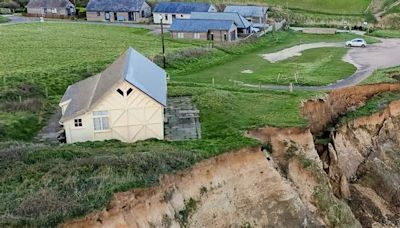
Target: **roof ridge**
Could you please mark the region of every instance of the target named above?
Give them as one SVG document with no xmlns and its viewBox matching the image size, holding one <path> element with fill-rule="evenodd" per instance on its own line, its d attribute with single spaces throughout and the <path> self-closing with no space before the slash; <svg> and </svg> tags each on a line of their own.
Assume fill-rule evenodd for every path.
<svg viewBox="0 0 400 228">
<path fill-rule="evenodd" d="M 89 97 L 88 107 L 86 107 L 87 111 L 92 105 L 92 103 L 95 92 L 97 89 L 100 79 L 102 75 L 102 73 L 98 73 L 100 74 L 96 74 L 98 75 L 94 89 L 90 92 L 92 92 L 90 98 Z"/>
</svg>

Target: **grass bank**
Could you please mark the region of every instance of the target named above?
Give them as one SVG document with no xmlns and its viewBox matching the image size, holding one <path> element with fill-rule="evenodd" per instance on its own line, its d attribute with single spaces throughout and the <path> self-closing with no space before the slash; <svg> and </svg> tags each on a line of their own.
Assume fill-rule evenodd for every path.
<svg viewBox="0 0 400 228">
<path fill-rule="evenodd" d="M 0 23 L 5 23 L 9 21 L 10 21 L 10 19 L 6 17 L 0 15 Z"/>
<path fill-rule="evenodd" d="M 376 71 L 369 77 L 360 83 L 363 84 L 371 84 L 388 82 L 392 82 L 396 83 L 400 82 L 400 66 L 398 67 L 389 68 L 385 69 L 381 69 Z"/>
<path fill-rule="evenodd" d="M 372 36 L 386 38 L 400 38 L 400 30 L 376 30 L 372 32 L 368 35 Z"/>
<path fill-rule="evenodd" d="M 364 106 L 354 111 L 351 111 L 346 113 L 340 118 L 338 122 L 340 126 L 341 125 L 349 122 L 352 120 L 365 116 L 369 116 L 380 111 L 384 109 L 393 101 L 400 100 L 400 93 L 396 92 L 387 92 L 376 95 L 367 101 Z"/>
</svg>

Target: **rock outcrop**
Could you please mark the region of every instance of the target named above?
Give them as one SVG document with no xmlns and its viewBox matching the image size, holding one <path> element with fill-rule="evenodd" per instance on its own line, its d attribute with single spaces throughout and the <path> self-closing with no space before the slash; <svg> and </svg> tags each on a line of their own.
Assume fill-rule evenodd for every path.
<svg viewBox="0 0 400 228">
<path fill-rule="evenodd" d="M 329 170 L 329 175 L 332 183 L 339 183 L 345 178 L 350 184 L 350 193 L 347 197 L 349 200 L 349 204 L 360 221 L 365 227 L 370 227 L 374 224 L 396 226 L 400 226 L 400 101 L 390 103 L 384 110 L 370 116 L 358 118 L 342 126 L 338 127 L 336 131 L 332 136 L 332 154 L 335 154 L 336 159 L 330 159 Z M 342 190 L 341 185 L 338 189 Z"/>
<path fill-rule="evenodd" d="M 89 215 L 85 218 L 67 223 L 62 227 L 230 227 L 250 226 L 255 227 L 267 226 L 282 227 L 315 227 L 320 225 L 299 196 L 295 188 L 275 170 L 272 158 L 267 159 L 266 154 L 258 149 L 244 149 L 237 152 L 229 153 L 198 163 L 189 170 L 172 175 L 165 176 L 160 180 L 160 185 L 145 189 L 138 189 L 116 194 L 108 207 L 100 212 Z"/>
</svg>

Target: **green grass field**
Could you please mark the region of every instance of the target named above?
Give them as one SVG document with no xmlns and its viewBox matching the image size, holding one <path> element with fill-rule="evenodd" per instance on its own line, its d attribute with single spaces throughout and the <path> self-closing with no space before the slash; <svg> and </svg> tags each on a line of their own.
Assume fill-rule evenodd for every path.
<svg viewBox="0 0 400 228">
<path fill-rule="evenodd" d="M 376 30 L 369 34 L 369 35 L 377 37 L 388 38 L 400 38 L 400 30 Z"/>
<path fill-rule="evenodd" d="M 287 85 L 291 82 L 295 83 L 295 73 L 297 76 L 297 84 L 306 85 L 325 85 L 346 77 L 350 75 L 355 71 L 355 67 L 341 60 L 342 56 L 346 53 L 346 49 L 338 48 L 325 48 L 306 50 L 301 57 L 295 57 L 273 64 L 263 59 L 261 55 L 304 43 L 309 43 L 322 41 L 331 42 L 343 42 L 356 36 L 349 34 L 327 35 L 316 35 L 291 32 L 273 34 L 261 41 L 258 47 L 253 51 L 246 53 L 235 53 L 230 55 L 223 53 L 228 56 L 219 60 L 218 55 L 204 59 L 204 63 L 200 61 L 197 68 L 190 64 L 190 68 L 178 67 L 176 71 L 171 70 L 171 80 L 182 82 L 190 81 L 191 82 L 211 84 L 213 79 L 215 84 L 222 85 L 233 85 L 233 80 L 254 84 L 274 84 Z M 246 74 L 241 72 L 244 70 L 252 70 L 253 74 Z M 370 42 L 377 42 L 374 39 L 366 38 Z M 212 62 L 215 64 L 208 67 L 207 62 Z M 223 61 L 226 64 L 218 64 Z M 228 49 L 227 51 L 233 52 Z"/>
<path fill-rule="evenodd" d="M 373 75 L 372 75 L 363 81 L 362 80 L 362 84 L 370 84 L 388 82 L 400 82 L 400 67 L 392 67 L 394 68 L 382 69 L 378 70 L 373 73 Z"/>
<path fill-rule="evenodd" d="M 211 83 L 213 78 L 216 84 L 233 84 L 233 80 L 239 81 L 252 84 L 270 84 L 287 85 L 291 83 L 302 85 L 325 85 L 347 77 L 354 73 L 356 69 L 353 65 L 344 62 L 340 59 L 347 53 L 347 48 L 319 48 L 304 51 L 301 57 L 293 57 L 277 63 L 271 63 L 261 57 L 262 52 L 260 51 L 242 56 L 223 65 L 212 67 L 208 69 L 188 75 L 172 76 L 171 80 L 185 81 L 189 80 L 193 82 L 204 83 Z M 254 73 L 241 73 L 248 70 Z"/>
<path fill-rule="evenodd" d="M 218 0 L 212 3 L 219 4 L 232 4 L 236 3 L 243 4 L 262 4 L 272 6 L 278 6 L 291 9 L 296 9 L 305 11 L 322 13 L 335 14 L 363 14 L 367 8 L 371 1 L 372 0 L 355 0 L 350 2 L 345 0 L 323 0 L 325 1 L 317 0 L 300 0 L 302 1 L 294 0 L 236 0 L 232 1 Z M 204 0 L 194 0 L 197 1 L 206 1 Z"/>
<path fill-rule="evenodd" d="M 9 21 L 9 19 L 5 17 L 0 15 L 0 23 L 4 23 Z"/>
</svg>

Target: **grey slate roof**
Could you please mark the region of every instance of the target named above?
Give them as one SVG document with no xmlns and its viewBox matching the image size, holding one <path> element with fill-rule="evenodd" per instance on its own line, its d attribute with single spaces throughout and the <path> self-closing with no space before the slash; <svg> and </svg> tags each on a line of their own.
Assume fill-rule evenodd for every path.
<svg viewBox="0 0 400 228">
<path fill-rule="evenodd" d="M 236 12 L 240 14 L 241 16 L 246 17 L 264 17 L 268 8 L 267 7 L 259 6 L 252 6 L 234 5 L 229 5 L 225 8 L 224 12 Z"/>
<path fill-rule="evenodd" d="M 153 11 L 153 12 L 160 13 L 172 13 L 185 14 L 189 14 L 192 12 L 208 12 L 209 8 L 210 8 L 211 4 L 207 3 L 189 2 L 161 2 L 157 4 L 156 5 Z"/>
<path fill-rule="evenodd" d="M 86 10 L 90 12 L 102 12 L 106 11 L 117 12 L 115 11 L 122 12 L 135 12 L 140 11 L 142 7 L 145 2 L 145 0 L 90 0 L 86 7 Z"/>
<path fill-rule="evenodd" d="M 30 0 L 26 7 L 27 8 L 64 8 L 68 6 L 69 5 L 74 5 L 68 0 Z"/>
<path fill-rule="evenodd" d="M 230 20 L 234 21 L 238 28 L 249 28 L 251 25 L 252 24 L 243 17 L 237 13 L 215 12 L 193 12 L 191 15 L 191 19 L 201 19 L 220 20 Z"/>
<path fill-rule="evenodd" d="M 173 20 L 172 24 L 169 30 L 175 32 L 207 32 L 210 30 L 229 30 L 234 22 L 231 20 L 217 20 L 197 19 L 177 19 Z"/>
<path fill-rule="evenodd" d="M 125 53 L 121 56 L 104 71 L 99 74 L 86 79 L 68 87 L 59 104 L 70 101 L 62 117 L 61 122 L 68 120 L 85 113 L 89 111 L 112 87 L 118 83 L 122 83 L 124 80 L 130 83 L 156 101 L 166 107 L 167 97 L 167 93 L 166 72 L 148 59 L 130 47 Z"/>
</svg>

